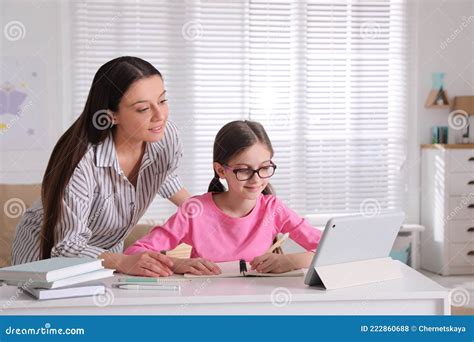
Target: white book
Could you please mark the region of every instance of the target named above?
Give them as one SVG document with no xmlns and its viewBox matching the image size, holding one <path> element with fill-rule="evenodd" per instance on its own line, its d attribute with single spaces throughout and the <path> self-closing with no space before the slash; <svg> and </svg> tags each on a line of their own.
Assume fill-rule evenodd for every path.
<svg viewBox="0 0 474 342">
<path fill-rule="evenodd" d="M 105 293 L 105 286 L 102 284 L 89 284 L 87 285 L 66 287 L 58 289 L 40 289 L 28 287 L 22 288 L 28 293 L 37 299 L 41 300 L 52 299 L 66 298 L 87 296 L 100 295 Z"/>
<path fill-rule="evenodd" d="M 51 282 L 33 281 L 29 281 L 25 282 L 20 280 L 6 280 L 7 285 L 11 285 L 24 287 L 33 288 L 54 289 L 95 280 L 101 279 L 113 276 L 114 269 L 102 269 L 86 273 L 63 279 L 58 280 Z"/>
<path fill-rule="evenodd" d="M 260 273 L 255 270 L 251 270 L 251 266 L 247 261 L 246 266 L 247 271 L 241 273 L 240 266 L 240 261 L 231 261 L 229 262 L 216 263 L 221 269 L 222 273 L 218 275 L 203 275 L 185 274 L 184 277 L 189 278 L 221 278 L 244 277 L 296 277 L 304 275 L 304 271 L 301 269 L 291 271 L 282 273 Z"/>
<path fill-rule="evenodd" d="M 0 278 L 1 280 L 34 281 L 39 281 L 50 282 L 89 272 L 103 268 L 101 259 L 85 258 L 75 258 L 57 257 L 55 258 L 45 259 L 28 263 L 12 266 L 0 268 Z"/>
</svg>

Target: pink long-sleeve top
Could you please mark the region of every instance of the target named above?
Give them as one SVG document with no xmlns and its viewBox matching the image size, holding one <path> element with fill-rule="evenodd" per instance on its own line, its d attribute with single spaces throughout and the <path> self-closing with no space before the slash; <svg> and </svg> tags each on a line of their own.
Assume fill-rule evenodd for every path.
<svg viewBox="0 0 474 342">
<path fill-rule="evenodd" d="M 321 238 L 321 231 L 312 226 L 273 195 L 261 195 L 257 198 L 255 207 L 249 214 L 242 218 L 231 217 L 220 210 L 215 204 L 211 193 L 207 193 L 190 198 L 179 207 L 177 212 L 164 225 L 154 227 L 149 233 L 125 250 L 125 254 L 134 254 L 146 251 L 155 251 L 172 250 L 182 242 L 192 246 L 191 258 L 201 257 L 214 262 L 223 262 L 244 259 L 249 262 L 254 258 L 265 253 L 272 244 L 274 237 L 279 233 L 289 233 L 290 238 L 309 251 L 315 251 Z"/>
</svg>

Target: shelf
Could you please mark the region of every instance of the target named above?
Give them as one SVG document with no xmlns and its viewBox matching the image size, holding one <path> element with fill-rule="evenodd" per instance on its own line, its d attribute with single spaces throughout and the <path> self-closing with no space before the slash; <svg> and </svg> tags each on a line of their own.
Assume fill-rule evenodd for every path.
<svg viewBox="0 0 474 342">
<path fill-rule="evenodd" d="M 436 108 L 443 109 L 450 108 L 451 106 L 451 102 L 449 98 L 448 94 L 446 90 L 443 90 L 444 104 L 441 105 L 435 104 L 435 102 L 438 96 L 439 90 L 436 90 L 432 89 L 429 94 L 427 99 L 425 103 L 425 108 Z"/>
<path fill-rule="evenodd" d="M 425 104 L 425 108 L 434 109 L 438 108 L 439 109 L 446 109 L 450 108 L 450 105 L 432 105 L 426 106 Z"/>
<path fill-rule="evenodd" d="M 421 148 L 436 149 L 472 149 L 474 148 L 474 144 L 469 143 L 467 144 L 423 144 L 422 143 Z"/>
</svg>

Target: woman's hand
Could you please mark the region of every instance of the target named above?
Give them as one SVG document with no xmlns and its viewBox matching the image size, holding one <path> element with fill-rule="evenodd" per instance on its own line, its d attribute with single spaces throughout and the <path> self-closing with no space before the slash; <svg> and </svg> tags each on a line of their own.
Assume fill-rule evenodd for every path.
<svg viewBox="0 0 474 342">
<path fill-rule="evenodd" d="M 252 270 L 263 273 L 282 273 L 290 271 L 298 268 L 287 255 L 272 253 L 267 253 L 253 259 L 250 263 Z"/>
<path fill-rule="evenodd" d="M 188 273 L 196 275 L 217 275 L 221 273 L 221 269 L 214 263 L 205 259 L 201 258 L 192 258 L 186 259 L 172 258 L 174 265 L 172 269 L 175 273 L 180 274 Z"/>
<path fill-rule="evenodd" d="M 169 276 L 173 274 L 171 267 L 173 267 L 173 263 L 171 259 L 165 255 L 154 252 L 144 252 L 139 254 L 129 255 L 122 255 L 119 262 L 117 264 L 117 271 L 131 275 L 151 277 L 160 277 Z"/>
</svg>

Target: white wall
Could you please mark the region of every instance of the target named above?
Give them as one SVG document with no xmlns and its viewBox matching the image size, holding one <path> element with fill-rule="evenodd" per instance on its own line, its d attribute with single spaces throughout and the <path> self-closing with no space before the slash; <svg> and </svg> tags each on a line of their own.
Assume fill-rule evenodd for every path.
<svg viewBox="0 0 474 342">
<path fill-rule="evenodd" d="M 427 109 L 423 107 L 432 85 L 431 72 L 445 72 L 445 87 L 450 97 L 458 95 L 474 95 L 474 0 L 418 0 L 409 2 L 411 19 L 411 50 L 410 55 L 412 59 L 410 92 L 414 95 L 409 100 L 408 127 L 409 146 L 406 167 L 408 172 L 407 221 L 412 222 L 419 222 L 420 200 L 420 144 L 431 143 L 430 131 L 432 126 L 448 126 L 449 109 Z M 448 134 L 450 143 L 454 142 L 454 130 L 450 129 Z"/>
<path fill-rule="evenodd" d="M 0 159 L 0 183 L 36 183 L 41 181 L 51 150 L 63 129 L 65 121 L 70 117 L 70 113 L 64 114 L 62 58 L 62 22 L 61 7 L 57 1 L 25 1 L 3 0 L 0 3 L 0 56 L 4 62 L 6 57 L 12 59 L 28 57 L 39 62 L 42 66 L 43 74 L 38 76 L 45 79 L 44 87 L 36 90 L 37 97 L 32 97 L 32 111 L 43 120 L 45 131 L 36 133 L 27 144 L 32 148 L 6 152 L 3 147 Z M 12 41 L 11 37 L 16 37 L 13 32 L 8 37 L 4 30 L 5 26 L 12 21 L 19 21 L 24 27 L 24 38 Z M 24 122 L 25 118 L 19 118 L 17 122 L 10 119 L 7 124 L 27 127 L 28 123 Z M 7 80 L 8 71 L 0 67 L 0 86 Z M 4 144 L 9 131 L 5 130 L 0 137 L 0 144 Z M 5 117 L 0 116 L 0 121 L 5 121 Z M 18 65 L 19 69 L 28 66 Z"/>
<path fill-rule="evenodd" d="M 419 160 L 421 143 L 429 143 L 431 125 L 447 125 L 448 110 L 424 109 L 424 103 L 431 87 L 431 72 L 442 71 L 446 73 L 445 84 L 450 96 L 474 94 L 474 18 L 469 21 L 469 16 L 474 16 L 474 0 L 409 0 L 411 24 L 410 29 L 411 47 L 409 53 L 411 60 L 409 89 L 412 96 L 406 100 L 409 106 L 408 121 L 408 158 L 404 169 L 408 175 L 406 212 L 408 222 L 419 222 L 420 194 L 420 169 Z M 45 105 L 42 113 L 37 113 L 47 121 L 47 143 L 42 145 L 36 144 L 33 150 L 2 153 L 0 157 L 0 183 L 27 183 L 40 181 L 53 145 L 65 127 L 69 126 L 72 115 L 67 111 L 71 108 L 67 87 L 70 66 L 67 55 L 68 47 L 63 44 L 63 35 L 67 36 L 68 32 L 63 11 L 66 3 L 52 0 L 42 1 L 25 1 L 3 0 L 0 3 L 0 26 L 2 33 L 0 40 L 0 56 L 37 56 L 43 60 L 47 71 L 47 75 L 43 101 Z M 4 25 L 13 20 L 21 21 L 25 27 L 25 38 L 17 41 L 8 41 L 3 34 Z M 452 34 L 456 35 L 450 43 L 446 41 Z M 450 131 L 450 143 L 454 136 Z M 2 75 L 0 70 L 0 83 L 2 83 Z"/>
<path fill-rule="evenodd" d="M 434 0 L 419 0 L 418 5 L 418 43 L 416 49 L 418 53 L 418 97 L 419 101 L 417 105 L 420 142 L 425 143 L 430 143 L 430 127 L 434 125 L 447 125 L 447 119 L 450 109 L 424 109 L 424 103 L 432 84 L 431 77 L 431 71 L 445 71 L 445 86 L 450 97 L 461 95 L 474 95 L 474 0 L 454 0 L 448 1 Z M 449 142 L 454 143 L 454 130 L 451 129 Z"/>
</svg>

